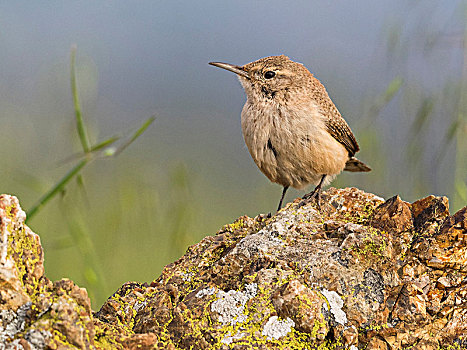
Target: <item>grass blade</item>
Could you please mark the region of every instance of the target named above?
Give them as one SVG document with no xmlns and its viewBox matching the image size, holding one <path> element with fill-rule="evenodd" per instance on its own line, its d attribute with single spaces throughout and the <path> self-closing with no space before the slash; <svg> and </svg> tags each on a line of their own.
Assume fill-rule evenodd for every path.
<svg viewBox="0 0 467 350">
<path fill-rule="evenodd" d="M 383 95 L 383 100 L 384 104 L 386 104 L 390 102 L 398 91 L 399 91 L 403 83 L 403 79 L 400 77 L 395 77 L 389 84 L 386 90 Z"/>
<path fill-rule="evenodd" d="M 99 256 L 96 252 L 90 233 L 83 221 L 82 217 L 76 209 L 76 205 L 69 203 L 67 204 L 63 202 L 61 207 L 63 215 L 66 219 L 68 226 L 68 232 L 70 235 L 72 241 L 79 251 L 83 259 L 82 266 L 82 274 L 86 282 L 89 294 L 92 299 L 97 298 L 102 299 L 107 293 L 107 286 L 105 280 L 105 276 L 102 271 L 101 265 L 99 260 Z"/>
<path fill-rule="evenodd" d="M 76 71 L 76 63 L 75 65 L 76 57 L 76 46 L 73 46 L 71 50 L 71 85 L 73 101 L 75 112 L 78 133 L 84 152 L 88 153 L 90 149 L 90 145 L 89 141 L 82 116 L 77 86 Z"/>
<path fill-rule="evenodd" d="M 55 185 L 42 197 L 39 200 L 27 213 L 27 220 L 30 220 L 37 212 L 40 208 L 44 205 L 58 193 L 64 190 L 65 185 L 75 176 L 76 176 L 83 167 L 88 163 L 88 159 L 84 159 L 74 167 Z"/>
<path fill-rule="evenodd" d="M 120 136 L 114 136 L 90 148 L 90 152 L 95 152 L 102 149 L 103 148 L 114 143 L 115 142 L 120 139 Z"/>
<path fill-rule="evenodd" d="M 97 158 L 95 156 L 91 156 L 92 153 L 95 153 L 112 144 L 119 140 L 122 136 L 114 136 L 96 145 L 91 147 L 88 153 L 76 153 L 58 162 L 59 165 L 62 165 L 66 163 L 80 159 L 86 158 L 90 160 Z"/>
<path fill-rule="evenodd" d="M 436 157 L 436 163 L 440 162 L 445 156 L 449 145 L 450 145 L 455 138 L 457 133 L 459 124 L 459 120 L 454 120 L 448 128 L 443 138 L 441 145 L 440 151 L 439 151 L 437 156 Z"/>
<path fill-rule="evenodd" d="M 421 130 L 426 123 L 430 115 L 432 114 L 434 106 L 434 102 L 433 98 L 429 97 L 425 97 L 423 100 L 421 105 L 417 112 L 415 119 L 412 124 L 411 129 L 409 133 L 411 136 L 411 140 L 415 139 L 415 137 Z"/>
<path fill-rule="evenodd" d="M 397 76 L 389 83 L 385 91 L 375 98 L 373 105 L 370 108 L 370 115 L 377 116 L 383 108 L 390 102 L 399 91 L 403 85 L 404 81 L 401 76 Z"/>
<path fill-rule="evenodd" d="M 112 154 L 108 154 L 115 156 L 122 152 L 122 151 L 138 138 L 154 121 L 157 117 L 153 116 L 149 118 L 143 123 L 143 124 L 130 138 L 130 139 L 117 148 Z"/>
</svg>

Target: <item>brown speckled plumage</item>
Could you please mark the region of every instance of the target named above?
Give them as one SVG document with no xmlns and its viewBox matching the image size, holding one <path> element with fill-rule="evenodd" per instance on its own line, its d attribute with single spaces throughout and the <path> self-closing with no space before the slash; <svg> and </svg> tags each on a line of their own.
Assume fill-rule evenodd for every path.
<svg viewBox="0 0 467 350">
<path fill-rule="evenodd" d="M 359 151 L 359 147 L 351 130 L 328 95 L 324 86 L 301 64 L 293 61 L 283 55 L 268 57 L 249 63 L 241 67 L 223 63 L 210 63 L 216 66 L 232 71 L 237 74 L 247 96 L 247 100 L 242 111 L 242 130 L 246 144 L 253 159 L 262 172 L 272 181 L 284 186 L 283 197 L 288 187 L 302 188 L 309 184 L 319 185 L 308 197 L 319 196 L 321 186 L 328 183 L 343 170 L 354 171 L 370 171 L 369 167 L 354 157 L 355 153 Z"/>
</svg>

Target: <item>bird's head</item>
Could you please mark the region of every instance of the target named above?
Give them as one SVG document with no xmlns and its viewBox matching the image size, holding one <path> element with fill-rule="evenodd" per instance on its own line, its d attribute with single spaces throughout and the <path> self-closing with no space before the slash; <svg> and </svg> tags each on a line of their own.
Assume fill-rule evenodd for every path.
<svg viewBox="0 0 467 350">
<path fill-rule="evenodd" d="M 275 99 L 282 95 L 293 93 L 302 89 L 307 88 L 314 78 L 312 74 L 301 64 L 291 60 L 285 55 L 266 57 L 242 66 L 219 62 L 210 62 L 211 65 L 228 70 L 237 74 L 242 85 L 249 99 L 256 99 L 260 98 Z"/>
</svg>

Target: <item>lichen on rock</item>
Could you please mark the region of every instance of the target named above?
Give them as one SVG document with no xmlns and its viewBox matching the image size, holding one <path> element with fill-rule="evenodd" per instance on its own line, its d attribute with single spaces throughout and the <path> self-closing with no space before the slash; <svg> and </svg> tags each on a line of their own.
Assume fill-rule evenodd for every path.
<svg viewBox="0 0 467 350">
<path fill-rule="evenodd" d="M 237 323 L 243 323 L 247 320 L 247 316 L 244 312 L 246 303 L 257 294 L 257 285 L 253 283 L 245 286 L 245 291 L 239 291 L 229 290 L 227 293 L 221 290 L 217 292 L 216 299 L 215 301 L 211 303 L 211 312 L 218 314 L 218 321 L 224 324 L 229 324 L 233 326 Z"/>
<path fill-rule="evenodd" d="M 39 236 L 32 232 L 24 223 L 26 216 L 16 197 L 7 195 L 0 195 L 0 345 L 0 349 L 43 349 L 88 348 L 92 347 L 94 335 L 94 326 L 92 322 L 90 301 L 86 291 L 78 287 L 71 281 L 66 279 L 53 283 L 44 276 L 43 252 Z"/>
<path fill-rule="evenodd" d="M 284 319 L 286 320 L 281 320 L 276 316 L 271 316 L 268 320 L 264 326 L 262 331 L 262 335 L 265 336 L 268 340 L 279 339 L 287 335 L 292 329 L 295 325 L 295 322 L 289 318 Z"/>
<path fill-rule="evenodd" d="M 167 266 L 159 277 L 142 292 L 147 306 L 136 314 L 134 330 L 140 333 L 153 332 L 177 348 L 224 349 L 230 348 L 299 349 L 305 348 L 354 349 L 364 348 L 401 349 L 423 343 L 424 349 L 462 348 L 467 341 L 464 324 L 466 295 L 461 256 L 466 253 L 465 226 L 460 218 L 465 218 L 465 210 L 449 217 L 447 198 L 431 196 L 411 204 L 403 201 L 397 196 L 385 201 L 378 196 L 352 189 L 330 189 L 323 194 L 323 207 L 320 211 L 312 204 L 302 207 L 293 202 L 272 217 L 259 216 L 254 218 L 243 217 L 192 247 L 180 260 Z M 193 277 L 188 284 L 180 273 L 194 270 Z M 245 294 L 246 286 L 256 285 L 256 293 Z M 147 310 L 165 310 L 162 317 Z M 170 294 L 170 303 L 161 303 Z M 131 292 L 124 299 L 132 302 Z"/>
<path fill-rule="evenodd" d="M 466 349 L 467 342 L 467 206 L 450 216 L 448 198 L 430 196 L 410 204 L 396 196 L 387 200 L 354 188 L 340 189 L 332 188 L 323 193 L 321 211 L 312 203 L 299 208 L 297 200 L 272 216 L 242 217 L 189 248 L 184 256 L 164 268 L 160 276 L 149 283 L 128 282 L 118 289 L 96 313 L 92 314 L 86 291 L 67 279 L 52 283 L 43 274 L 43 254 L 39 239 L 24 223 L 24 215 L 15 197 L 0 195 L 0 341 L 10 347 L 37 348 L 128 349 L 409 349 Z"/>
<path fill-rule="evenodd" d="M 324 289 L 320 292 L 323 294 L 327 301 L 327 305 L 329 305 L 331 314 L 333 315 L 335 322 L 336 322 L 344 326 L 347 322 L 347 318 L 345 313 L 342 309 L 344 303 L 341 297 L 334 291 L 329 291 L 325 289 Z"/>
</svg>

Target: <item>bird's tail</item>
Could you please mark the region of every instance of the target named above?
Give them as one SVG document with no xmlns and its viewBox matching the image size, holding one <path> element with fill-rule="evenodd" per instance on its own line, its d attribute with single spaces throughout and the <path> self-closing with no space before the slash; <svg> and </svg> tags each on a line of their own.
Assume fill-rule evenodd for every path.
<svg viewBox="0 0 467 350">
<path fill-rule="evenodd" d="M 344 170 L 346 171 L 355 172 L 367 172 L 371 171 L 371 168 L 356 158 L 355 157 L 351 157 L 346 163 Z"/>
</svg>

